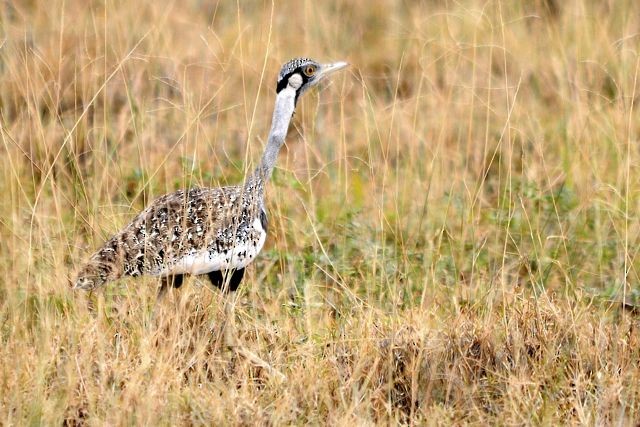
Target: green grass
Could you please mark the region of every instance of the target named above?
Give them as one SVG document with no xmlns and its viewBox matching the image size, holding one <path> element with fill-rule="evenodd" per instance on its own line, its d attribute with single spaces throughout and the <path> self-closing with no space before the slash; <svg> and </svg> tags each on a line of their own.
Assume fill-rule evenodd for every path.
<svg viewBox="0 0 640 427">
<path fill-rule="evenodd" d="M 640 420 L 639 241 L 640 173 L 638 91 L 640 6 L 635 1 L 413 2 L 200 2 L 33 0 L 0 6 L 0 330 L 0 421 L 4 424 L 456 424 L 635 424 Z M 277 71 L 284 60 L 303 55 L 322 60 L 348 60 L 352 67 L 301 101 L 267 195 L 270 225 L 266 247 L 249 270 L 238 296 L 238 331 L 242 344 L 288 377 L 284 383 L 225 347 L 220 336 L 224 315 L 221 295 L 195 278 L 156 307 L 156 278 L 121 280 L 90 296 L 70 290 L 70 278 L 91 253 L 155 197 L 180 187 L 238 184 L 260 156 L 270 124 Z"/>
</svg>

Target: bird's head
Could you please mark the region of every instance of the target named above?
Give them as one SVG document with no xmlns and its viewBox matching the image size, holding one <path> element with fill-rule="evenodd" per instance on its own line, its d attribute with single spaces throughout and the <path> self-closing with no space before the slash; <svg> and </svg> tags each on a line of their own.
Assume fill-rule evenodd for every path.
<svg viewBox="0 0 640 427">
<path fill-rule="evenodd" d="M 296 58 L 289 61 L 283 65 L 279 74 L 277 84 L 277 93 L 288 87 L 296 91 L 296 102 L 301 95 L 310 88 L 316 85 L 330 74 L 347 66 L 347 62 L 339 62 L 323 64 L 308 58 Z"/>
</svg>

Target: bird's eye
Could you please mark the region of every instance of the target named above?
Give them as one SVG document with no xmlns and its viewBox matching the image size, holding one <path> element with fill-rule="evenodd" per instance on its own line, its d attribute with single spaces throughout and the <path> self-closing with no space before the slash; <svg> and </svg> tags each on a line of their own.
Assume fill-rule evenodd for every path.
<svg viewBox="0 0 640 427">
<path fill-rule="evenodd" d="M 312 65 L 309 65 L 305 67 L 304 72 L 308 77 L 310 77 L 314 75 L 316 71 L 316 66 Z"/>
</svg>

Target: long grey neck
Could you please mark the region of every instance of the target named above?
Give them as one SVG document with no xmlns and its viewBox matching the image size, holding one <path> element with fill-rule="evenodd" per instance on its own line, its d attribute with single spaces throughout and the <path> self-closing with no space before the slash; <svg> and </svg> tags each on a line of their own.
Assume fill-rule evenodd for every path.
<svg viewBox="0 0 640 427">
<path fill-rule="evenodd" d="M 296 90 L 288 86 L 277 94 L 270 133 L 269 132 L 268 142 L 259 165 L 247 181 L 247 184 L 255 187 L 261 194 L 266 183 L 270 178 L 278 156 L 279 151 L 285 141 L 288 129 L 295 107 Z"/>
</svg>

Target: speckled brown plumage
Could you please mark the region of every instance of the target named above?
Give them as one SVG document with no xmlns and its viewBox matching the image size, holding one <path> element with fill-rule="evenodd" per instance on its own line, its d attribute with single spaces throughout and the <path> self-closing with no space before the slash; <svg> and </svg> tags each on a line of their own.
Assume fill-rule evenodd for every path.
<svg viewBox="0 0 640 427">
<path fill-rule="evenodd" d="M 90 259 L 78 275 L 76 288 L 91 289 L 124 276 L 150 275 L 157 276 L 186 273 L 191 271 L 182 271 L 180 263 L 187 256 L 200 252 L 205 249 L 211 253 L 224 255 L 230 264 L 241 265 L 255 257 L 258 252 L 240 251 L 236 254 L 233 249 L 252 247 L 257 249 L 262 233 L 266 233 L 267 222 L 262 200 L 262 187 L 251 184 L 243 186 L 234 186 L 210 189 L 204 188 L 194 188 L 187 191 L 181 190 L 156 199 L 128 225 L 104 244 Z M 261 227 L 256 228 L 258 222 Z"/>
</svg>

